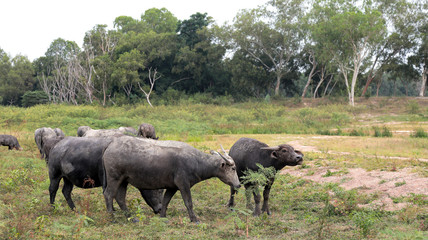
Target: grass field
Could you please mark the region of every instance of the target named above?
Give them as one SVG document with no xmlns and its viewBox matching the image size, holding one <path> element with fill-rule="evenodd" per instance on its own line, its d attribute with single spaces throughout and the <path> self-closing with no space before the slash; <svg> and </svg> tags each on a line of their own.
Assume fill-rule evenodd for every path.
<svg viewBox="0 0 428 240">
<path fill-rule="evenodd" d="M 267 103 L 255 102 L 241 103 L 224 106 L 199 104 L 149 107 L 144 105 L 115 107 L 45 105 L 28 108 L 0 107 L 0 134 L 16 135 L 24 151 L 8 151 L 6 147 L 0 147 L 0 239 L 253 239 L 428 239 L 428 193 L 424 184 L 428 182 L 428 138 L 423 133 L 428 132 L 428 99 L 410 98 L 378 98 L 373 99 L 360 99 L 354 108 L 327 99 L 314 101 L 298 102 L 293 99 Z M 229 187 L 216 178 L 199 183 L 191 189 L 195 213 L 200 220 L 200 224 L 191 223 L 180 194 L 176 193 L 169 206 L 166 219 L 160 218 L 151 211 L 136 189 L 130 186 L 128 191 L 127 202 L 133 217 L 140 219 L 138 223 L 130 222 L 121 211 L 115 212 L 113 218 L 107 214 L 101 188 L 86 190 L 75 188 L 72 195 L 78 211 L 73 213 L 68 207 L 62 194 L 58 190 L 55 209 L 49 203 L 49 178 L 45 161 L 41 159 L 34 141 L 34 130 L 40 127 L 59 127 L 69 136 L 75 136 L 78 126 L 87 125 L 95 129 L 131 126 L 135 128 L 144 121 L 153 124 L 160 139 L 184 141 L 203 151 L 218 150 L 221 144 L 228 150 L 241 136 L 255 138 L 270 145 L 288 143 L 305 152 L 304 165 L 297 167 L 287 167 L 278 175 L 271 192 L 270 204 L 272 216 L 252 217 L 251 210 L 245 209 L 245 195 L 242 188 L 236 197 L 237 206 L 234 212 L 225 207 L 229 196 Z M 356 170 L 370 174 L 398 174 L 393 178 L 381 178 L 375 185 L 399 192 L 393 195 L 363 182 L 361 187 L 347 188 L 343 186 Z M 391 199 L 394 210 L 388 210 L 386 205 L 378 204 L 385 196 Z"/>
</svg>

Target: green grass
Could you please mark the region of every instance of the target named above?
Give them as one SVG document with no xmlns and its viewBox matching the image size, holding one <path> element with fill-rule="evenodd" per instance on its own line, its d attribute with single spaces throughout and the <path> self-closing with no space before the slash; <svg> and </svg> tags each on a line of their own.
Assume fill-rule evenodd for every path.
<svg viewBox="0 0 428 240">
<path fill-rule="evenodd" d="M 198 225 L 190 222 L 181 196 L 178 192 L 171 201 L 165 219 L 155 215 L 143 201 L 138 191 L 130 185 L 126 200 L 134 218 L 140 219 L 138 223 L 130 222 L 121 211 L 117 211 L 112 218 L 106 211 L 101 188 L 86 190 L 74 188 L 72 196 L 79 212 L 71 212 L 60 190 L 57 194 L 55 208 L 49 205 L 49 182 L 48 171 L 45 161 L 40 158 L 34 140 L 34 129 L 41 127 L 59 127 L 68 135 L 76 135 L 77 127 L 87 125 L 95 129 L 125 126 L 137 127 L 140 123 L 148 122 L 154 125 L 160 138 L 184 141 L 203 151 L 220 148 L 220 143 L 228 150 L 238 138 L 243 136 L 255 138 L 272 145 L 299 140 L 300 144 L 315 147 L 319 152 L 305 152 L 305 165 L 300 167 L 316 171 L 319 166 L 327 166 L 332 169 L 325 177 L 346 173 L 348 168 L 361 167 L 370 170 L 396 171 L 402 168 L 413 168 L 428 177 L 427 163 L 416 160 L 428 156 L 428 138 L 416 138 L 394 134 L 386 138 L 373 137 L 372 127 L 382 119 L 381 126 L 388 126 L 389 133 L 402 128 L 413 130 L 417 128 L 427 129 L 426 118 L 422 113 L 427 112 L 425 103 L 396 104 L 403 99 L 381 99 L 374 102 L 370 99 L 365 104 L 359 103 L 354 109 L 347 105 L 328 102 L 311 102 L 307 108 L 300 102 L 271 100 L 271 104 L 252 102 L 227 105 L 186 104 L 173 106 L 157 106 L 153 108 L 143 105 L 114 107 L 45 105 L 28 108 L 0 107 L 0 133 L 16 135 L 24 151 L 8 151 L 6 147 L 0 147 L 0 235 L 0 239 L 248 239 L 427 239 L 427 196 L 422 194 L 399 197 L 393 201 L 411 203 L 411 207 L 395 212 L 385 212 L 381 208 L 363 209 L 358 206 L 369 204 L 377 199 L 377 195 L 361 194 L 357 189 L 346 190 L 333 183 L 321 184 L 286 174 L 278 174 L 271 191 L 270 206 L 273 216 L 252 217 L 252 211 L 245 208 L 245 195 L 242 188 L 236 196 L 236 209 L 232 212 L 225 206 L 229 196 L 229 187 L 216 178 L 196 184 L 191 190 L 195 213 L 202 222 Z M 343 136 L 327 136 L 315 135 L 322 132 Z M 398 120 L 403 122 L 395 125 L 387 124 Z M 352 129 L 359 133 L 349 137 Z M 402 157 L 411 159 L 398 159 L 393 157 Z"/>
</svg>

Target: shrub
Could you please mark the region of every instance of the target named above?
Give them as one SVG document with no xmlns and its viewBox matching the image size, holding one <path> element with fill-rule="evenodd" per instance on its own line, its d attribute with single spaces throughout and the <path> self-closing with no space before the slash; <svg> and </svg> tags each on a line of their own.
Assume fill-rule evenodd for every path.
<svg viewBox="0 0 428 240">
<path fill-rule="evenodd" d="M 254 192 L 258 192 L 259 188 L 264 188 L 269 181 L 269 179 L 271 179 L 275 177 L 276 171 L 274 167 L 264 168 L 260 163 L 255 164 L 259 167 L 258 171 L 254 171 L 250 170 L 244 171 L 244 175 L 242 178 L 242 182 L 244 185 L 247 184 L 251 184 L 253 189 L 249 189 Z"/>
<path fill-rule="evenodd" d="M 375 230 L 373 226 L 379 221 L 379 215 L 377 212 L 373 211 L 353 211 L 351 214 L 351 218 L 354 224 L 358 227 L 359 231 L 363 236 L 363 237 L 367 237 L 371 232 Z"/>
<path fill-rule="evenodd" d="M 416 100 L 413 100 L 409 101 L 406 107 L 408 113 L 412 114 L 416 114 L 420 113 L 420 107 L 417 101 Z"/>
<path fill-rule="evenodd" d="M 418 138 L 428 138 L 428 135 L 423 128 L 418 128 L 413 132 L 415 133 L 411 134 L 411 137 Z"/>
<path fill-rule="evenodd" d="M 384 126 L 383 127 L 381 132 L 381 129 L 379 127 L 375 126 L 373 127 L 374 133 L 373 137 L 392 137 L 392 133 L 388 127 Z"/>
<path fill-rule="evenodd" d="M 48 103 L 49 99 L 48 95 L 45 92 L 41 91 L 26 91 L 22 97 L 22 106 L 25 107 L 30 107 L 39 104 L 44 104 Z"/>
</svg>

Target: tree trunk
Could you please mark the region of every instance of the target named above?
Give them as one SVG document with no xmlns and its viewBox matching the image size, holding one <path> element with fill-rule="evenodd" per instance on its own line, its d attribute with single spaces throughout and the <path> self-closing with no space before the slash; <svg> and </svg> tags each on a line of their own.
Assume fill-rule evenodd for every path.
<svg viewBox="0 0 428 240">
<path fill-rule="evenodd" d="M 317 66 L 317 64 L 315 60 L 314 54 L 311 50 L 310 52 L 309 59 L 308 59 L 309 61 L 312 65 L 313 66 L 309 75 L 308 78 L 307 82 L 304 88 L 301 96 L 302 100 L 303 100 L 306 94 L 308 88 L 312 80 L 312 78 L 314 74 L 315 70 Z"/>
<path fill-rule="evenodd" d="M 320 73 L 321 77 L 320 75 L 320 80 L 315 89 L 313 94 L 313 98 L 315 99 L 317 94 L 317 92 L 319 88 L 323 82 L 325 78 L 325 68 L 323 67 L 321 67 Z"/>
<path fill-rule="evenodd" d="M 311 82 L 313 74 L 314 74 L 316 66 L 316 64 L 313 64 L 313 68 L 311 70 L 310 74 L 309 74 L 307 82 L 303 90 L 303 91 L 301 98 L 302 96 L 302 100 L 305 96 L 308 88 Z"/>
<path fill-rule="evenodd" d="M 419 95 L 420 97 L 424 97 L 425 95 L 425 91 L 427 83 L 427 78 L 428 70 L 427 66 L 424 66 L 424 68 L 422 74 L 422 79 L 420 91 Z"/>
<path fill-rule="evenodd" d="M 277 79 L 275 89 L 275 96 L 278 96 L 279 95 L 279 91 L 281 78 L 281 74 L 277 74 Z"/>
</svg>

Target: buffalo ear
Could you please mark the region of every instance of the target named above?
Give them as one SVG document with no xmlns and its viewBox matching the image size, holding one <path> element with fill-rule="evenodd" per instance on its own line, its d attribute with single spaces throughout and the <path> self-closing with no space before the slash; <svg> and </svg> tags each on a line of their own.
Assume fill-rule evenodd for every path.
<svg viewBox="0 0 428 240">
<path fill-rule="evenodd" d="M 278 159 L 276 151 L 272 151 L 271 156 L 272 159 Z"/>
</svg>

